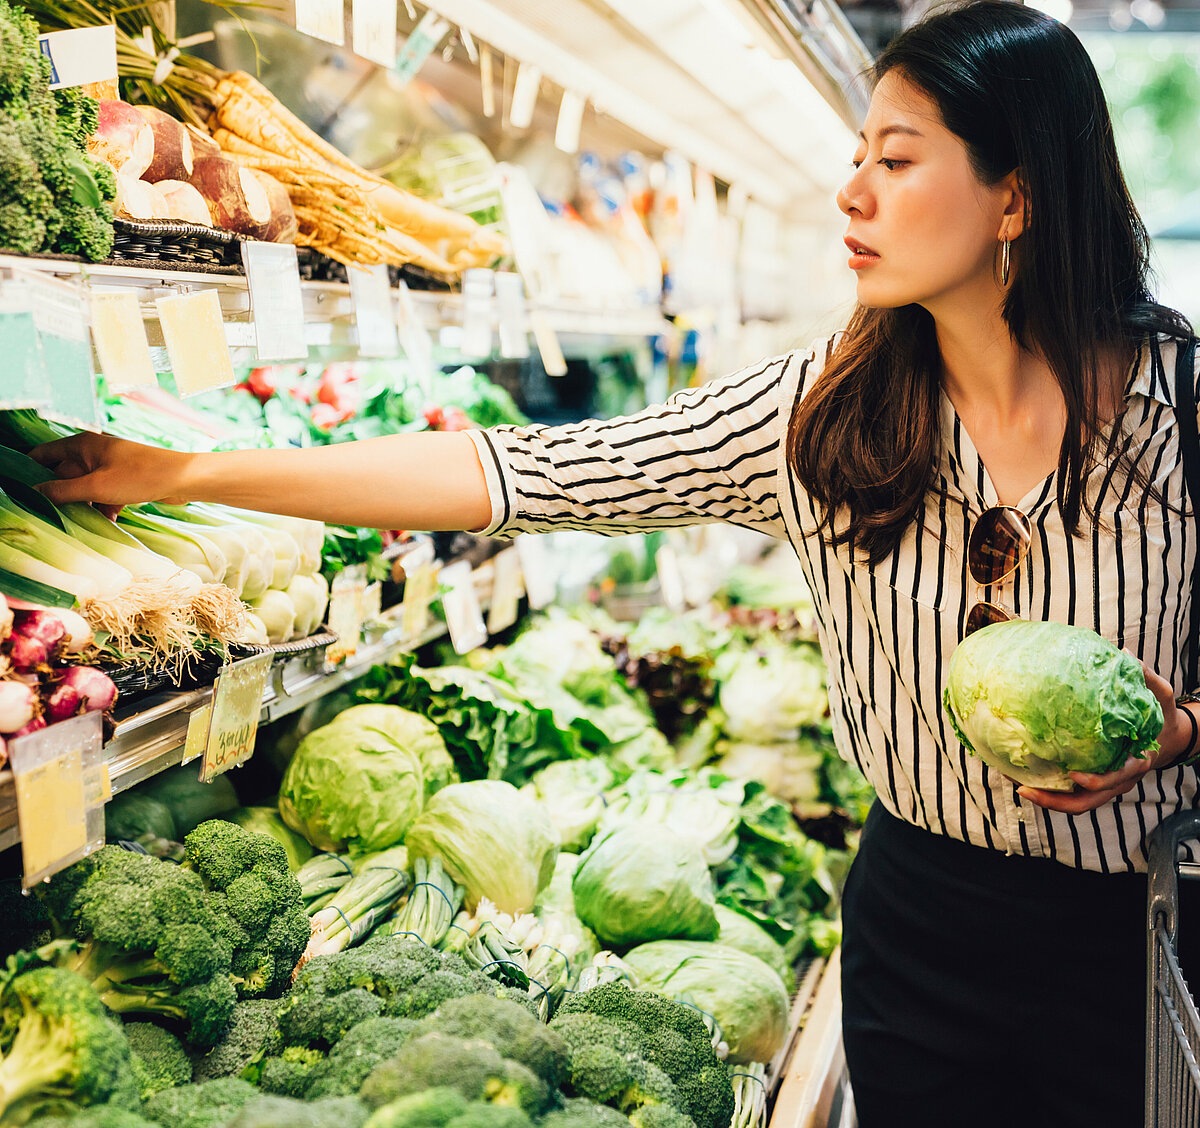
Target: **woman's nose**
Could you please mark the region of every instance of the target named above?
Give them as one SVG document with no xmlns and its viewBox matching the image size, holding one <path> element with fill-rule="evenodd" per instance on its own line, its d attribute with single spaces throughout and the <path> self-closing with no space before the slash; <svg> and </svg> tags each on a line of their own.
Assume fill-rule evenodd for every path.
<svg viewBox="0 0 1200 1128">
<path fill-rule="evenodd" d="M 837 205 L 842 212 L 849 215 L 853 212 L 857 212 L 865 217 L 869 216 L 871 207 L 870 202 L 870 195 L 862 181 L 859 170 L 855 170 L 854 173 L 838 192 L 836 198 Z"/>
</svg>

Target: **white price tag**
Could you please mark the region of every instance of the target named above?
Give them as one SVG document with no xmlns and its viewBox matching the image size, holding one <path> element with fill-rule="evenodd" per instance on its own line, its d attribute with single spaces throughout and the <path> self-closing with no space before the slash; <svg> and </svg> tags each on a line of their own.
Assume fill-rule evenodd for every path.
<svg viewBox="0 0 1200 1128">
<path fill-rule="evenodd" d="M 419 71 L 430 55 L 450 29 L 451 25 L 432 10 L 427 10 L 408 37 L 396 58 L 392 70 L 398 83 L 402 85 L 407 84 Z"/>
<path fill-rule="evenodd" d="M 51 62 L 51 90 L 115 80 L 118 76 L 116 40 L 116 29 L 114 23 L 45 33 L 39 36 L 39 49 Z"/>
<path fill-rule="evenodd" d="M 90 297 L 91 329 L 93 342 L 103 376 L 110 391 L 120 392 L 139 387 L 156 386 L 156 377 L 137 295 L 129 291 L 109 293 L 92 293 Z"/>
<path fill-rule="evenodd" d="M 526 589 L 531 610 L 540 610 L 553 602 L 557 594 L 557 580 L 545 541 L 535 534 L 522 534 L 514 541 L 520 560 Z"/>
<path fill-rule="evenodd" d="M 394 358 L 398 353 L 397 328 L 386 264 L 378 264 L 367 268 L 351 267 L 348 271 L 358 333 L 358 352 L 361 357 Z"/>
<path fill-rule="evenodd" d="M 400 343 L 409 362 L 409 370 L 417 386 L 428 395 L 432 393 L 434 372 L 433 351 L 433 339 L 418 315 L 411 292 L 402 278 L 396 288 L 396 305 Z"/>
<path fill-rule="evenodd" d="M 7 744 L 15 785 L 18 821 L 22 839 L 23 886 L 29 888 L 104 844 L 103 791 L 98 785 L 103 765 L 101 714 L 93 711 L 52 725 Z"/>
<path fill-rule="evenodd" d="M 274 656 L 268 652 L 223 667 L 215 684 L 200 780 L 206 782 L 244 762 L 252 754 L 266 686 Z"/>
<path fill-rule="evenodd" d="M 33 296 L 23 277 L 0 279 L 0 355 L 5 358 L 4 378 L 0 383 L 0 409 L 45 408 L 49 403 L 49 390 L 33 314 Z"/>
<path fill-rule="evenodd" d="M 480 604 L 474 586 L 473 573 L 470 563 L 464 560 L 443 567 L 440 576 L 441 584 L 448 589 L 443 596 L 443 605 L 452 644 L 457 654 L 466 654 L 487 642 L 487 632 Z"/>
<path fill-rule="evenodd" d="M 37 331 L 41 359 L 49 383 L 49 402 L 43 413 L 49 417 L 93 430 L 99 430 L 100 415 L 92 366 L 92 355 L 86 299 L 81 282 L 77 280 L 55 279 L 28 272 L 14 271 L 14 277 L 23 277 L 32 297 L 33 320 Z"/>
<path fill-rule="evenodd" d="M 242 258 L 248 280 L 258 362 L 307 359 L 307 347 L 305 343 L 304 313 L 296 247 L 291 244 L 246 240 L 241 243 Z"/>
<path fill-rule="evenodd" d="M 684 612 L 687 608 L 683 571 L 677 554 L 671 546 L 663 545 L 655 552 L 655 562 L 664 604 L 673 612 Z"/>
<path fill-rule="evenodd" d="M 355 53 L 382 66 L 391 67 L 396 60 L 397 18 L 397 0 L 353 0 L 352 16 L 353 48 Z"/>
<path fill-rule="evenodd" d="M 545 313 L 539 310 L 530 310 L 529 321 L 545 371 L 551 377 L 565 376 L 567 371 L 566 361 L 556 331 Z"/>
<path fill-rule="evenodd" d="M 330 596 L 327 621 L 330 630 L 338 634 L 338 640 L 329 646 L 326 652 L 326 660 L 332 665 L 356 654 L 363 621 L 363 596 L 366 586 L 366 566 L 361 564 L 347 567 L 335 575 L 330 586 Z"/>
<path fill-rule="evenodd" d="M 294 0 L 296 27 L 300 32 L 339 46 L 344 45 L 344 19 L 343 0 Z"/>
<path fill-rule="evenodd" d="M 512 99 L 509 111 L 509 122 L 513 129 L 523 130 L 528 128 L 532 122 L 541 85 L 542 73 L 540 67 L 527 63 L 520 63 L 514 85 Z"/>
<path fill-rule="evenodd" d="M 432 560 L 426 563 L 416 563 L 405 560 L 405 583 L 401 611 L 402 630 L 406 639 L 414 640 L 422 636 L 429 628 L 430 616 L 430 607 L 436 595 L 439 584 L 439 570 Z"/>
<path fill-rule="evenodd" d="M 520 275 L 512 272 L 496 272 L 494 281 L 499 330 L 500 355 L 506 358 L 524 358 L 529 356 L 528 334 L 523 280 Z"/>
<path fill-rule="evenodd" d="M 586 99 L 571 91 L 564 90 L 560 103 L 555 135 L 555 146 L 565 153 L 572 154 L 578 152 Z"/>
<path fill-rule="evenodd" d="M 518 616 L 520 599 L 525 590 L 519 553 L 515 547 L 508 547 L 492 559 L 494 574 L 492 594 L 489 609 L 487 628 L 489 634 L 496 634 L 515 623 Z"/>
<path fill-rule="evenodd" d="M 492 323 L 494 283 L 494 271 L 483 268 L 473 268 L 465 271 L 463 277 L 463 321 L 460 348 L 465 356 L 484 358 L 491 356 L 493 342 Z"/>
<path fill-rule="evenodd" d="M 186 294 L 160 297 L 155 302 L 172 370 L 179 393 L 184 396 L 234 384 L 235 377 L 223 324 L 219 298 L 217 290 L 207 290 Z"/>
<path fill-rule="evenodd" d="M 493 118 L 496 112 L 495 93 L 494 60 L 490 48 L 482 44 L 479 49 L 479 57 L 481 88 L 481 106 L 483 114 L 486 118 Z"/>
</svg>

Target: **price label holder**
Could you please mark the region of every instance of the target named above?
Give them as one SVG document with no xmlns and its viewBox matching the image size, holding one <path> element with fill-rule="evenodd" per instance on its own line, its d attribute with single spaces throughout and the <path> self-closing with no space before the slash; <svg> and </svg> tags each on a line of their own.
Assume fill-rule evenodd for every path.
<svg viewBox="0 0 1200 1128">
<path fill-rule="evenodd" d="M 217 776 L 245 762 L 252 754 L 266 686 L 271 669 L 273 656 L 269 651 L 222 667 L 215 684 L 200 776 L 202 782 L 210 782 Z"/>
<path fill-rule="evenodd" d="M 380 623 L 382 615 L 382 582 L 375 582 L 366 585 L 361 595 L 361 619 L 364 626 L 368 626 Z"/>
<path fill-rule="evenodd" d="M 348 270 L 358 335 L 358 352 L 361 357 L 388 358 L 398 356 L 398 345 L 396 319 L 386 265 L 377 264 L 366 268 L 352 268 Z"/>
<path fill-rule="evenodd" d="M 529 356 L 528 331 L 525 306 L 525 292 L 522 278 L 519 274 L 507 271 L 495 272 L 494 281 L 498 319 L 500 354 L 506 358 L 524 358 Z"/>
<path fill-rule="evenodd" d="M 445 589 L 442 598 L 444 611 L 452 645 L 458 654 L 464 655 L 485 644 L 487 640 L 487 630 L 479 600 L 475 591 L 472 567 L 468 561 L 462 560 L 441 568 L 441 586 Z"/>
<path fill-rule="evenodd" d="M 113 23 L 40 34 L 38 41 L 39 48 L 51 64 L 50 90 L 116 80 L 118 76 L 117 61 L 116 28 Z"/>
<path fill-rule="evenodd" d="M 467 356 L 485 358 L 491 355 L 493 344 L 493 333 L 492 329 L 494 284 L 495 274 L 491 269 L 473 268 L 464 271 L 462 288 L 463 296 L 463 319 L 460 349 Z"/>
<path fill-rule="evenodd" d="M 531 610 L 540 610 L 553 602 L 557 595 L 557 580 L 545 541 L 535 534 L 522 534 L 515 539 L 515 546 L 520 560 L 525 586 Z"/>
<path fill-rule="evenodd" d="M 525 130 L 531 125 L 541 85 L 542 73 L 540 67 L 527 63 L 519 63 L 509 110 L 509 123 L 514 130 Z"/>
<path fill-rule="evenodd" d="M 353 0 L 352 20 L 353 48 L 355 53 L 382 66 L 391 67 L 396 60 L 397 14 L 397 0 Z"/>
<path fill-rule="evenodd" d="M 121 392 L 142 387 L 156 386 L 156 376 L 137 295 L 128 291 L 104 293 L 93 291 L 90 296 L 91 330 L 93 343 L 105 383 L 111 392 Z"/>
<path fill-rule="evenodd" d="M 185 294 L 169 295 L 156 299 L 156 306 L 172 370 L 179 393 L 184 396 L 235 384 L 235 377 L 224 328 L 219 298 L 215 289 Z"/>
<path fill-rule="evenodd" d="M 363 596 L 366 586 L 366 572 L 365 565 L 360 564 L 347 567 L 335 575 L 331 583 L 328 616 L 329 629 L 338 635 L 337 641 L 330 645 L 326 652 L 326 662 L 332 665 L 342 661 L 356 653 L 363 623 Z"/>
<path fill-rule="evenodd" d="M 32 298 L 34 323 L 37 330 L 41 358 L 48 381 L 49 401 L 44 411 L 49 417 L 88 429 L 99 430 L 100 416 L 92 367 L 92 355 L 86 299 L 82 285 L 78 280 L 59 280 L 29 273 L 25 279 Z"/>
<path fill-rule="evenodd" d="M 28 889 L 104 844 L 103 790 L 99 785 L 103 768 L 101 714 L 93 712 L 51 725 L 35 733 L 11 741 L 8 747 L 15 784 L 18 820 L 22 840 L 23 886 Z"/>
<path fill-rule="evenodd" d="M 687 609 L 686 590 L 682 567 L 678 554 L 671 545 L 664 544 L 655 552 L 655 562 L 664 604 L 672 611 L 680 613 Z"/>
<path fill-rule="evenodd" d="M 430 622 L 430 607 L 439 587 L 438 568 L 432 543 L 424 542 L 403 557 L 404 585 L 401 607 L 401 629 L 406 640 L 414 640 L 420 637 L 428 630 Z"/>
<path fill-rule="evenodd" d="M 344 45 L 344 19 L 343 0 L 295 0 L 295 25 L 298 31 L 338 46 Z"/>
<path fill-rule="evenodd" d="M 427 395 L 432 394 L 434 369 L 433 358 L 433 340 L 428 330 L 420 319 L 411 292 L 402 278 L 396 288 L 396 306 L 401 347 L 410 363 L 410 370 L 418 387 Z"/>
<path fill-rule="evenodd" d="M 186 733 L 184 753 L 180 764 L 186 764 L 195 760 L 203 755 L 206 747 L 212 712 L 212 703 L 208 702 L 196 709 L 190 714 Z"/>
<path fill-rule="evenodd" d="M 568 154 L 573 154 L 578 151 L 586 102 L 584 98 L 570 90 L 564 90 L 560 103 L 555 135 L 555 144 L 558 149 Z"/>
<path fill-rule="evenodd" d="M 567 372 L 566 361 L 556 331 L 545 312 L 540 310 L 530 310 L 529 321 L 544 368 L 548 376 L 555 377 L 565 376 Z"/>
<path fill-rule="evenodd" d="M 258 362 L 266 362 L 307 359 L 303 303 L 296 247 L 292 244 L 246 240 L 241 243 L 241 253 L 248 281 Z"/>
<path fill-rule="evenodd" d="M 451 24 L 431 10 L 427 10 L 414 28 L 395 59 L 391 70 L 401 87 L 412 80 L 441 41 L 450 30 Z"/>
<path fill-rule="evenodd" d="M 33 314 L 33 296 L 22 278 L 15 277 L 0 280 L 0 354 L 5 358 L 4 377 L 0 384 L 0 409 L 44 408 L 49 404 L 47 382 Z"/>
<path fill-rule="evenodd" d="M 496 634 L 515 623 L 518 616 L 520 599 L 524 592 L 524 583 L 519 552 L 514 546 L 505 549 L 492 559 L 494 574 L 492 594 L 487 621 L 488 634 Z"/>
</svg>

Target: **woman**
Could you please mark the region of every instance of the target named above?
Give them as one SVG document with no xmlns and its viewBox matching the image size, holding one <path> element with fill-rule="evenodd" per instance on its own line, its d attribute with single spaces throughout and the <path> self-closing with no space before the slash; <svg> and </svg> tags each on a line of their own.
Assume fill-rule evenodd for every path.
<svg viewBox="0 0 1200 1128">
<path fill-rule="evenodd" d="M 209 500 L 356 525 L 512 533 L 572 526 L 607 533 L 728 519 L 792 541 L 818 604 L 838 749 L 862 769 L 879 792 L 845 895 L 844 1031 L 862 1125 L 1133 1125 L 1141 1121 L 1145 944 L 1143 874 L 1147 835 L 1170 812 L 1196 803 L 1197 771 L 1177 764 L 1193 753 L 1192 709 L 1175 703 L 1185 665 L 1187 586 L 1195 551 L 1185 500 L 1169 371 L 1187 323 L 1148 298 L 1147 237 L 1122 180 L 1101 88 L 1082 46 L 1062 25 L 1018 5 L 986 0 L 935 15 L 904 33 L 884 52 L 851 175 L 839 195 L 860 303 L 844 335 L 682 394 L 633 418 L 560 427 L 403 436 L 313 450 L 179 455 L 93 435 L 50 444 L 36 453 L 64 479 L 45 488 L 56 501 Z M 1070 795 L 1016 786 L 960 747 L 939 704 L 947 661 L 982 598 L 1021 616 L 1070 622 L 1096 630 L 1141 658 L 1166 717 L 1158 752 L 1106 775 L 1079 775 Z M 1019 566 L 1002 590 L 981 591 L 968 572 L 966 542 L 977 525 L 997 537 L 1013 525 L 1030 530 Z"/>
</svg>

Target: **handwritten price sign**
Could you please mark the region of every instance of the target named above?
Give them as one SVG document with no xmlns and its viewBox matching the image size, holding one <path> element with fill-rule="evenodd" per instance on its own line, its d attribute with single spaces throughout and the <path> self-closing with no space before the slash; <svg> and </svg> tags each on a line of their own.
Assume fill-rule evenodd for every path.
<svg viewBox="0 0 1200 1128">
<path fill-rule="evenodd" d="M 243 763 L 253 751 L 266 683 L 271 669 L 272 655 L 268 652 L 223 667 L 215 687 L 200 779 L 208 783 L 217 776 Z"/>
</svg>

